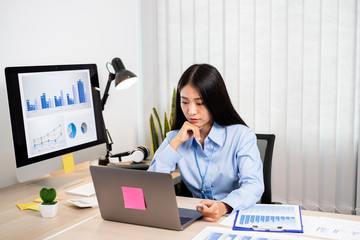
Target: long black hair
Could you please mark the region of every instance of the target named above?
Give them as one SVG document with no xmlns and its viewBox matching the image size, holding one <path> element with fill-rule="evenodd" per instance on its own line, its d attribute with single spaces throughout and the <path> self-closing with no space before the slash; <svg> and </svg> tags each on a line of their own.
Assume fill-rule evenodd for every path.
<svg viewBox="0 0 360 240">
<path fill-rule="evenodd" d="M 242 124 L 247 126 L 245 123 L 236 111 L 232 104 L 225 85 L 223 78 L 216 68 L 208 64 L 194 64 L 187 69 L 182 75 L 178 83 L 176 97 L 176 101 L 174 119 L 171 130 L 180 129 L 185 121 L 187 120 L 181 108 L 181 104 L 180 93 L 183 87 L 189 84 L 195 88 L 212 116 L 213 120 L 218 124 L 222 126 L 226 126 L 236 124 Z"/>
</svg>

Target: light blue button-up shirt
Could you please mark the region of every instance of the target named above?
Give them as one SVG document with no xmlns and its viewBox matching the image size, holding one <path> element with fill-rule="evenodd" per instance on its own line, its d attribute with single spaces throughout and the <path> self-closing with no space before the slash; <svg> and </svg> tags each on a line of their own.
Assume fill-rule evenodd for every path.
<svg viewBox="0 0 360 240">
<path fill-rule="evenodd" d="M 204 149 L 201 144 L 192 137 L 187 141 L 181 144 L 179 148 L 175 151 L 170 145 L 171 140 L 176 136 L 179 130 L 170 131 L 165 139 L 156 152 L 150 166 L 148 171 L 171 173 L 178 167 L 184 182 L 193 195 L 192 197 L 201 198 L 202 177 L 208 168 L 205 178 L 204 188 L 206 198 L 221 201 L 232 207 L 234 211 L 247 208 L 259 201 L 264 190 L 262 164 L 257 144 L 256 136 L 252 130 L 245 126 L 240 124 L 227 126 L 224 127 L 214 123 L 211 130 L 204 141 Z M 198 166 L 195 155 L 194 140 L 197 145 L 198 159 Z"/>
</svg>

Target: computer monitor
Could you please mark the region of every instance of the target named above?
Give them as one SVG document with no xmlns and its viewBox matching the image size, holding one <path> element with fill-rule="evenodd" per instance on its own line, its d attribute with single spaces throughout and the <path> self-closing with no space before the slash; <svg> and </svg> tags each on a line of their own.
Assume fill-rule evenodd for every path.
<svg viewBox="0 0 360 240">
<path fill-rule="evenodd" d="M 75 164 L 95 159 L 106 154 L 104 122 L 103 121 L 97 69 L 96 64 L 78 64 L 74 65 L 33 66 L 7 67 L 5 71 L 7 91 L 10 114 L 17 175 L 19 182 L 25 182 L 46 187 L 65 188 L 81 181 L 81 179 L 52 177 L 47 175 L 63 168 L 63 161 L 61 157 L 72 152 Z"/>
</svg>

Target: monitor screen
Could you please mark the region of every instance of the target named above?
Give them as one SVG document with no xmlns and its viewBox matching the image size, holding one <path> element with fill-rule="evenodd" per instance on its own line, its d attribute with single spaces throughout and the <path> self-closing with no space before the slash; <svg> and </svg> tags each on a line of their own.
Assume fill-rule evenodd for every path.
<svg viewBox="0 0 360 240">
<path fill-rule="evenodd" d="M 105 154 L 105 133 L 102 112 L 97 69 L 96 64 L 76 65 L 8 67 L 5 70 L 8 98 L 18 179 L 21 183 L 53 172 L 62 169 L 62 156 L 73 152 L 75 164 L 85 161 L 93 160 Z"/>
</svg>

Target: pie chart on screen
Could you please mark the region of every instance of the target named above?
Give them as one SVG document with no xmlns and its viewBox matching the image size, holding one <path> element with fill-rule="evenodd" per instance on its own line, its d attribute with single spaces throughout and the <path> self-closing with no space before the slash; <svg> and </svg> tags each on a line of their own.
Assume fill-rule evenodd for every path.
<svg viewBox="0 0 360 240">
<path fill-rule="evenodd" d="M 74 123 L 70 123 L 68 126 L 67 130 L 68 132 L 68 136 L 71 138 L 75 138 L 77 132 L 76 127 Z"/>
<path fill-rule="evenodd" d="M 87 125 L 84 121 L 81 125 L 81 129 L 82 133 L 86 134 L 87 132 L 87 128 L 88 130 Z"/>
</svg>

